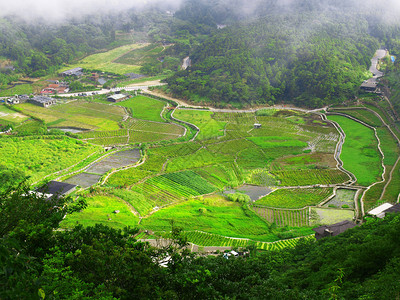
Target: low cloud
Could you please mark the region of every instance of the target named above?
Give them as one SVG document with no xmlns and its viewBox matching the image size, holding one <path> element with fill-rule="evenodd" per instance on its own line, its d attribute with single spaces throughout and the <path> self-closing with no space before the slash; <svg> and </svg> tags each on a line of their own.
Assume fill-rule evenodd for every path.
<svg viewBox="0 0 400 300">
<path fill-rule="evenodd" d="M 22 0 L 12 0 L 10 1 L 0 1 L 0 16 L 15 15 L 23 18 L 27 20 L 33 20 L 40 19 L 52 22 L 60 20 L 61 21 L 69 18 L 82 16 L 97 13 L 109 13 L 118 12 L 133 8 L 140 9 L 153 5 L 162 5 L 165 7 L 179 7 L 181 0 L 98 0 Z"/>
</svg>

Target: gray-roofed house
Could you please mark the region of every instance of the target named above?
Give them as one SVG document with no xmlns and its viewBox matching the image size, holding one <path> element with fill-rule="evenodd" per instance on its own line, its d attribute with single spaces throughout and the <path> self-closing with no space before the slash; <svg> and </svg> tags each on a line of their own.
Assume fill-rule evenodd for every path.
<svg viewBox="0 0 400 300">
<path fill-rule="evenodd" d="M 111 102 L 119 102 L 124 100 L 128 98 L 129 97 L 128 95 L 120 94 L 113 94 L 115 95 L 111 95 L 107 97 L 107 100 Z"/>
<path fill-rule="evenodd" d="M 355 227 L 357 225 L 350 221 L 346 220 L 335 224 L 329 225 L 324 225 L 313 229 L 314 232 L 315 230 L 315 238 L 318 240 L 325 237 L 330 236 L 335 236 L 340 234 L 351 228 Z"/>
<path fill-rule="evenodd" d="M 61 73 L 61 75 L 65 77 L 72 76 L 79 77 L 83 75 L 83 68 L 79 67 L 73 69 L 67 70 Z"/>
<path fill-rule="evenodd" d="M 365 91 L 371 92 L 375 92 L 377 88 L 377 79 L 375 78 L 371 78 L 367 80 L 366 80 L 362 83 L 360 88 Z"/>
<path fill-rule="evenodd" d="M 46 107 L 46 108 L 54 104 L 56 104 L 56 100 L 52 98 L 44 96 L 34 96 L 33 98 L 29 99 L 29 102 L 36 105 L 44 107 Z"/>
</svg>

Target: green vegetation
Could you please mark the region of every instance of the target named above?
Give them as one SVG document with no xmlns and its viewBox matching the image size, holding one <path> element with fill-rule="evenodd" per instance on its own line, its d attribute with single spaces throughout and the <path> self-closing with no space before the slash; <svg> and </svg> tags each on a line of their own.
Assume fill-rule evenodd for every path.
<svg viewBox="0 0 400 300">
<path fill-rule="evenodd" d="M 86 227 L 101 223 L 113 228 L 117 228 L 121 229 L 127 226 L 135 227 L 137 224 L 139 219 L 133 214 L 122 200 L 115 197 L 110 196 L 96 195 L 98 196 L 86 197 L 85 196 L 88 206 L 84 211 L 79 214 L 68 215 L 59 226 L 70 228 L 80 224 Z M 120 213 L 113 213 L 118 210 Z"/>
<path fill-rule="evenodd" d="M 32 181 L 36 181 L 43 178 L 44 176 L 68 167 L 82 160 L 94 152 L 98 150 L 98 147 L 65 137 L 44 137 L 40 138 L 30 137 L 23 138 L 11 137 L 0 137 L 0 155 L 2 158 L 1 164 L 9 169 L 17 169 L 22 171 L 25 175 L 30 176 Z"/>
<path fill-rule="evenodd" d="M 81 67 L 86 69 L 99 70 L 105 72 L 109 72 L 122 75 L 130 72 L 135 73 L 139 73 L 140 66 L 133 66 L 129 64 L 124 64 L 119 61 L 118 58 L 131 51 L 145 46 L 146 45 L 134 44 L 129 45 L 125 45 L 103 53 L 94 54 L 86 57 L 75 64 L 71 64 L 67 66 L 60 70 L 60 72 L 77 67 Z"/>
<path fill-rule="evenodd" d="M 281 189 L 277 190 L 255 202 L 256 205 L 272 207 L 281 208 L 303 208 L 303 207 L 316 205 L 329 197 L 332 193 L 332 188 L 321 188 L 315 189 L 311 188 L 309 189 Z"/>
<path fill-rule="evenodd" d="M 253 239 L 259 241 L 273 241 L 277 239 L 276 235 L 270 232 L 268 225 L 248 209 L 235 202 L 227 201 L 218 197 L 213 197 L 200 200 L 192 200 L 165 208 L 142 220 L 141 226 L 156 231 L 162 231 L 170 228 L 170 221 L 173 220 L 176 225 L 189 230 L 199 230 L 230 237 L 247 238 Z"/>
<path fill-rule="evenodd" d="M 174 117 L 180 120 L 194 124 L 199 127 L 200 131 L 197 137 L 199 140 L 212 138 L 224 135 L 225 122 L 217 121 L 212 117 L 214 113 L 209 111 L 191 110 L 178 110 L 174 113 Z"/>
<path fill-rule="evenodd" d="M 298 240 L 288 240 L 273 244 L 257 242 L 256 247 L 271 251 L 258 253 L 252 250 L 247 257 L 204 256 L 192 255 L 183 249 L 188 238 L 203 244 L 222 243 L 226 245 L 252 247 L 252 243 L 241 239 L 235 240 L 193 230 L 185 235 L 177 226 L 170 227 L 167 235 L 173 242 L 157 249 L 131 238 L 139 233 L 137 229 L 127 228 L 116 230 L 110 226 L 120 227 L 122 222 L 133 222 L 137 220 L 122 207 L 118 198 L 99 195 L 88 199 L 98 206 L 108 207 L 109 216 L 92 211 L 91 220 L 106 219 L 111 226 L 98 225 L 90 227 L 77 226 L 68 231 L 58 230 L 61 222 L 67 222 L 68 218 L 74 218 L 74 213 L 85 207 L 85 201 L 72 202 L 70 198 L 64 199 L 53 198 L 47 201 L 23 187 L 1 195 L 0 232 L 0 244 L 2 263 L 9 272 L 0 274 L 1 283 L 0 296 L 7 299 L 11 295 L 23 299 L 31 299 L 57 292 L 68 298 L 84 297 L 109 299 L 150 298 L 166 298 L 171 297 L 189 299 L 195 298 L 199 299 L 225 297 L 282 299 L 287 297 L 321 299 L 334 295 L 346 299 L 353 298 L 355 293 L 365 298 L 377 298 L 392 299 L 396 297 L 399 285 L 394 279 L 400 270 L 398 236 L 400 220 L 396 214 L 382 219 L 373 219 L 336 237 L 326 238 L 316 242 L 313 238 Z M 167 268 L 158 265 L 166 257 L 171 257 Z M 332 290 L 332 278 L 341 278 L 333 284 L 341 289 Z M 246 226 L 246 230 L 256 231 L 257 227 Z M 120 208 L 118 215 L 111 212 L 116 208 Z M 148 284 L 149 279 L 154 278 L 150 288 Z M 207 204 L 207 208 L 217 208 L 213 206 Z M 268 228 L 262 230 L 265 236 Z M 67 219 L 62 219 L 68 211 Z M 75 219 L 75 224 L 83 219 Z M 285 231 L 275 230 L 279 234 Z M 179 267 L 178 273 L 173 267 Z"/>
<path fill-rule="evenodd" d="M 345 117 L 332 115 L 328 118 L 338 123 L 342 128 L 346 135 L 346 138 L 341 155 L 341 159 L 343 162 L 343 167 L 354 174 L 357 178 L 357 182 L 361 185 L 368 186 L 377 181 L 379 181 L 379 177 L 382 172 L 381 159 L 377 146 L 377 141 L 374 135 L 374 131 L 352 120 Z"/>
<path fill-rule="evenodd" d="M 59 128 L 66 127 L 70 127 L 95 130 L 115 130 L 119 129 L 118 123 L 122 120 L 125 113 L 123 108 L 99 103 L 94 103 L 83 101 L 74 101 L 63 104 L 56 105 L 46 108 L 27 103 L 17 105 L 16 107 L 24 113 L 33 116 L 42 120 L 50 127 Z"/>
<path fill-rule="evenodd" d="M 122 106 L 130 109 L 133 117 L 134 118 L 152 121 L 165 122 L 160 115 L 162 110 L 165 105 L 163 102 L 147 97 L 140 95 L 122 102 L 118 103 L 118 106 Z"/>
</svg>

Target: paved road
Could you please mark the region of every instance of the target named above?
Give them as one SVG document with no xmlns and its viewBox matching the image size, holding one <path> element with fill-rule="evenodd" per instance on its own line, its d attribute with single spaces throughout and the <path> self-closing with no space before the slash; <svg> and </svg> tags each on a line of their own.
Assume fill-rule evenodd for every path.
<svg viewBox="0 0 400 300">
<path fill-rule="evenodd" d="M 161 83 L 159 84 L 152 85 L 134 86 L 130 86 L 115 88 L 107 89 L 103 89 L 99 91 L 88 91 L 83 93 L 85 93 L 89 96 L 93 94 L 93 93 L 102 94 L 106 94 L 111 92 L 115 92 L 123 90 L 129 91 L 142 90 L 148 90 L 149 87 L 165 85 L 167 83 Z M 57 96 L 64 97 L 78 97 L 80 93 L 70 93 L 66 94 L 60 94 Z"/>
<path fill-rule="evenodd" d="M 378 49 L 380 50 L 377 50 L 374 56 L 371 60 L 371 65 L 370 69 L 369 69 L 372 74 L 373 72 L 373 77 L 375 78 L 379 78 L 383 76 L 384 74 L 384 73 L 378 70 L 377 67 L 379 60 L 380 59 L 384 58 L 387 54 L 387 51 L 383 49 Z"/>
</svg>

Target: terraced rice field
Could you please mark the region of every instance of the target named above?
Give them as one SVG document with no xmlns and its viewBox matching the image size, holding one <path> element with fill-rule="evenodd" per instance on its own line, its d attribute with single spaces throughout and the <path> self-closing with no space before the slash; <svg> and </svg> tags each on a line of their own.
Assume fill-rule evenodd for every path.
<svg viewBox="0 0 400 300">
<path fill-rule="evenodd" d="M 101 190 L 105 197 L 123 202 L 133 214 L 141 217 L 140 228 L 159 232 L 169 232 L 172 221 L 186 231 L 190 240 L 202 246 L 245 245 L 254 244 L 261 249 L 277 249 L 295 244 L 295 240 L 274 244 L 268 242 L 310 235 L 312 225 L 351 218 L 355 213 L 350 209 L 334 209 L 310 208 L 331 196 L 334 185 L 348 182 L 350 177 L 338 169 L 333 155 L 340 135 L 331 124 L 314 115 L 288 111 L 276 111 L 266 114 L 244 113 L 220 113 L 208 111 L 180 109 L 174 113 L 174 117 L 192 123 L 201 129 L 195 141 L 190 142 L 180 138 L 185 131 L 183 127 L 164 121 L 159 115 L 165 103 L 145 97 L 145 104 L 139 102 L 140 98 L 133 98 L 117 105 L 125 103 L 125 107 L 135 116 L 126 120 L 123 128 L 108 131 L 86 132 L 81 135 L 90 141 L 122 138 L 129 139 L 129 143 L 149 143 L 145 151 L 145 162 L 139 166 L 117 172 L 108 178 L 105 188 Z M 221 192 L 225 190 L 248 194 L 255 203 L 242 204 L 228 201 Z M 99 174 L 106 170 L 91 169 L 87 172 Z M 260 129 L 254 129 L 254 122 L 262 124 Z M 272 194 L 257 199 L 276 189 Z M 170 141 L 151 145 L 163 140 Z M 333 186 L 324 188 L 319 185 Z"/>
</svg>

